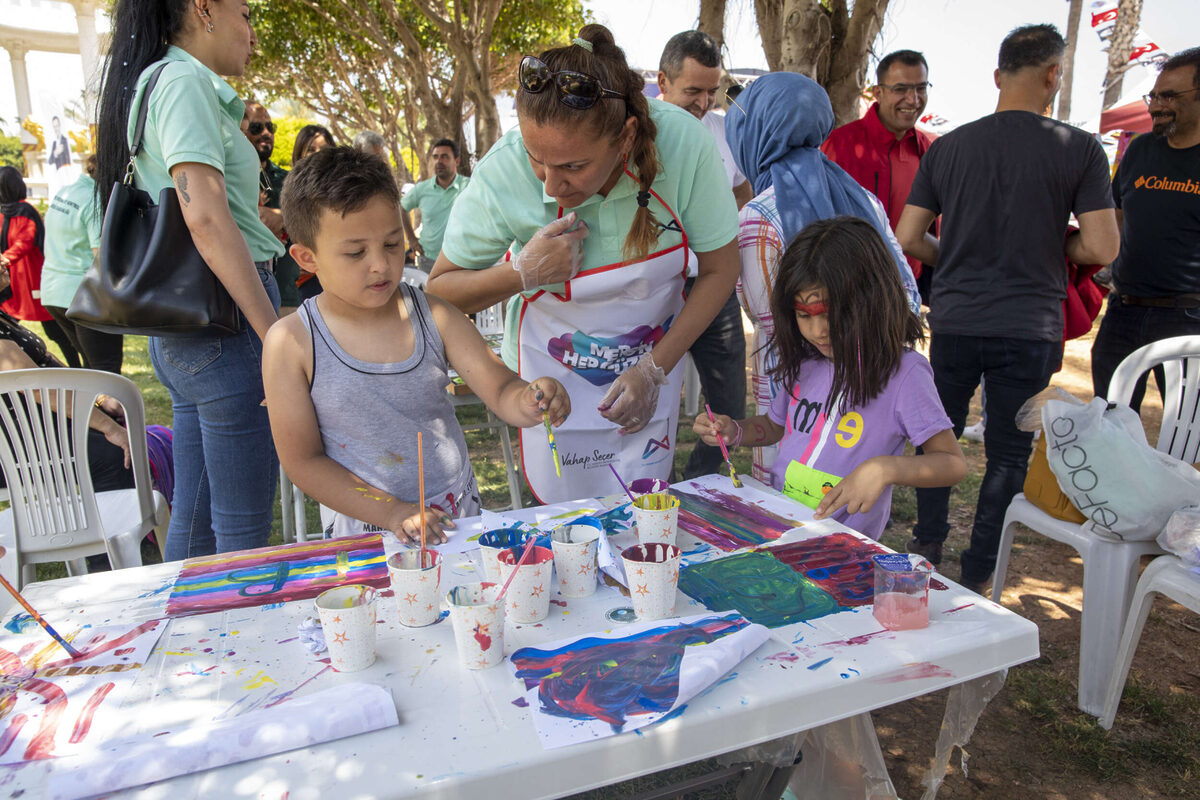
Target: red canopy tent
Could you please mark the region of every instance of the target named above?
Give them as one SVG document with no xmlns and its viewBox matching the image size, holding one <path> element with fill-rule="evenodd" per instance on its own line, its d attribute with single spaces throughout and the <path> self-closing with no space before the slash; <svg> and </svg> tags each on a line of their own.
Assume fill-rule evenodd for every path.
<svg viewBox="0 0 1200 800">
<path fill-rule="evenodd" d="M 1100 123 L 1100 133 L 1116 130 L 1124 130 L 1142 133 L 1147 133 L 1151 131 L 1152 121 L 1145 103 L 1140 98 L 1132 102 L 1116 106 L 1102 113 Z"/>
</svg>

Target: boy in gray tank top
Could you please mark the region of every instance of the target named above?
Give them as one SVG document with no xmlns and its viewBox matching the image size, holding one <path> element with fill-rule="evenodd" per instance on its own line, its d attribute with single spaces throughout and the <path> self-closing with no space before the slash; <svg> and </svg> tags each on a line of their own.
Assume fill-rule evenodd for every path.
<svg viewBox="0 0 1200 800">
<path fill-rule="evenodd" d="M 264 342 L 263 373 L 272 430 L 281 463 L 294 484 L 334 512 L 333 535 L 348 535 L 366 530 L 388 530 L 407 543 L 420 542 L 420 500 L 426 507 L 426 535 L 433 544 L 444 542 L 452 519 L 479 513 L 479 496 L 465 441 L 446 390 L 449 369 L 455 369 L 469 387 L 501 420 L 524 428 L 542 423 L 545 414 L 556 427 L 570 414 L 570 401 L 561 383 L 545 376 L 526 384 L 494 355 L 470 320 L 448 303 L 401 283 L 404 253 L 398 189 L 385 162 L 349 147 L 325 148 L 290 172 L 282 197 L 284 219 L 297 263 L 320 277 L 324 293 L 305 302 L 300 312 L 274 324 Z M 426 497 L 418 498 L 417 432 L 422 432 Z"/>
</svg>

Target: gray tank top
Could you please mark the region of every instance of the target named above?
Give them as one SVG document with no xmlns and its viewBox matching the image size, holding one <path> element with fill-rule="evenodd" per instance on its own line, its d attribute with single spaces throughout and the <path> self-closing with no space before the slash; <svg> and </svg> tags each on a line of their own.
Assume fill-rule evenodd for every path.
<svg viewBox="0 0 1200 800">
<path fill-rule="evenodd" d="M 416 502 L 418 491 L 417 431 L 423 432 L 426 503 L 454 517 L 478 515 L 480 500 L 463 433 L 445 388 L 450 383 L 445 348 L 423 293 L 403 283 L 400 288 L 414 332 L 414 351 L 404 362 L 383 364 L 360 361 L 342 349 L 327 327 L 313 297 L 305 301 L 298 312 L 312 337 L 313 375 L 310 390 L 326 455 L 361 479 L 403 501 Z M 375 529 L 369 525 L 323 508 L 323 524 L 333 536 L 351 535 Z"/>
</svg>

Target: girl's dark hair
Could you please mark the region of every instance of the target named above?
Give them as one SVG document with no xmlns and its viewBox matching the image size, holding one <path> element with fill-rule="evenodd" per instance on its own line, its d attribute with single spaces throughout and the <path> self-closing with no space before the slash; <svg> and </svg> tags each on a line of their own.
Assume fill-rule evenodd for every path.
<svg viewBox="0 0 1200 800">
<path fill-rule="evenodd" d="M 104 70 L 98 112 L 96 189 L 102 204 L 106 206 L 113 183 L 122 180 L 129 158 L 127 127 L 137 80 L 146 67 L 163 58 L 171 42 L 183 31 L 190 2 L 186 0 L 118 0 L 112 16 L 111 44 Z"/>
<path fill-rule="evenodd" d="M 904 350 L 924 340 L 923 324 L 909 306 L 898 272 L 895 256 L 872 225 L 858 217 L 840 216 L 808 224 L 790 243 L 781 258 L 770 300 L 774 330 L 767 347 L 778 352 L 778 364 L 769 371 L 772 378 L 791 393 L 804 361 L 824 357 L 801 334 L 795 319 L 795 297 L 818 288 L 825 289 L 834 374 L 826 404 L 831 414 L 833 401 L 840 396 L 842 409 L 861 408 L 881 393 L 898 367 Z"/>
<path fill-rule="evenodd" d="M 630 69 L 622 49 L 617 46 L 611 32 L 604 25 L 588 24 L 580 30 L 578 37 L 590 43 L 591 48 L 574 44 L 545 51 L 538 57 L 553 71 L 571 70 L 596 77 L 604 87 L 623 94 L 625 102 L 612 98 L 600 99 L 589 109 L 574 109 L 559 101 L 556 87 L 551 86 L 536 94 L 521 90 L 517 91 L 516 104 L 519 118 L 540 125 L 550 124 L 566 128 L 576 128 L 586 124 L 598 135 L 617 139 L 628 117 L 636 117 L 638 126 L 627 160 L 643 191 L 649 191 L 659 170 L 658 155 L 655 143 L 657 129 L 650 117 L 648 101 L 642 91 L 645 81 L 639 73 Z M 623 257 L 628 261 L 642 260 L 658 242 L 659 224 L 649 206 L 639 206 L 623 246 Z"/>
<path fill-rule="evenodd" d="M 336 142 L 331 132 L 322 125 L 310 124 L 301 128 L 296 137 L 292 153 L 292 163 L 294 167 L 303 157 L 304 151 L 308 146 L 318 135 L 324 137 L 330 147 L 336 146 Z"/>
<path fill-rule="evenodd" d="M 0 170 L 0 203 L 8 204 L 27 199 L 27 190 L 26 185 L 19 170 L 11 166 L 2 166 Z"/>
</svg>

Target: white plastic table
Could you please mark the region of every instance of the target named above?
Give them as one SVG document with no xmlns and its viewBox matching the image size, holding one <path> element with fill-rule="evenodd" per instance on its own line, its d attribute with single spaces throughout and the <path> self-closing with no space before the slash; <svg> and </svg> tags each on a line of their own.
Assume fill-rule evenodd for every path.
<svg viewBox="0 0 1200 800">
<path fill-rule="evenodd" d="M 931 625 L 922 631 L 882 632 L 869 606 L 774 630 L 771 639 L 677 717 L 636 732 L 550 750 L 542 749 L 527 708 L 513 703 L 524 694 L 507 663 L 483 672 L 460 668 L 449 619 L 424 629 L 406 629 L 394 621 L 393 598 L 382 600 L 377 663 L 362 672 L 342 676 L 317 661 L 296 639 L 297 623 L 312 610 L 308 601 L 172 619 L 127 699 L 128 734 L 186 727 L 188 721 L 235 715 L 293 691 L 298 695 L 354 680 L 389 686 L 401 720 L 397 727 L 175 779 L 113 796 L 178 800 L 215 797 L 283 799 L 418 797 L 552 798 L 613 783 L 812 728 L 995 673 L 1039 656 L 1036 625 L 942 578 L 948 589 L 930 592 Z M 133 623 L 159 616 L 178 564 L 164 564 L 26 586 L 28 599 L 61 629 L 86 621 L 96 624 Z M 629 603 L 615 589 L 601 588 L 591 599 L 557 599 L 544 623 L 506 627 L 505 651 L 581 633 L 619 628 L 604 615 Z M 43 762 L 16 769 L 0 768 L 0 797 L 41 797 L 51 765 Z M 477 550 L 446 556 L 442 588 L 480 579 Z M 834 522 L 811 522 L 785 536 L 786 540 L 848 530 Z M 675 612 L 682 616 L 705 612 L 703 607 L 680 593 Z M 546 510 L 525 509 L 509 516 L 526 519 L 545 518 Z"/>
</svg>

